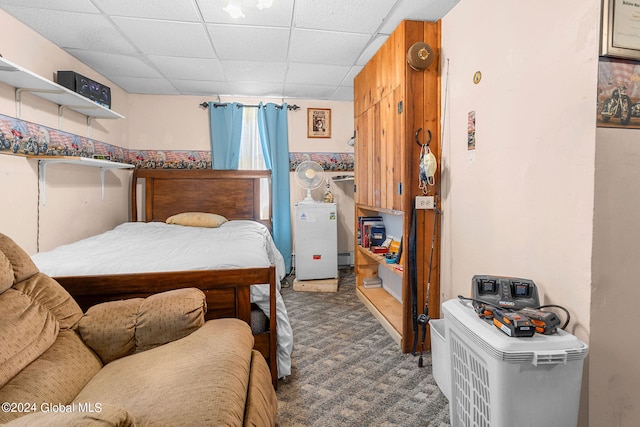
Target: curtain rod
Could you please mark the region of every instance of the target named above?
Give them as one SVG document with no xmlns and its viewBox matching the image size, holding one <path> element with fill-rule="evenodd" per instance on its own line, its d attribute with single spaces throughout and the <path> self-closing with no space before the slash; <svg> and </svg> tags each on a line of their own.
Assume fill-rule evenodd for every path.
<svg viewBox="0 0 640 427">
<path fill-rule="evenodd" d="M 287 105 L 287 109 L 290 110 L 296 111 L 302 107 L 297 106 L 299 105 L 294 104 L 292 105 Z M 213 103 L 213 107 L 215 108 L 220 107 L 225 107 L 230 104 L 228 103 Z M 237 104 L 237 108 L 243 107 L 258 108 L 259 108 L 259 105 L 251 105 Z M 203 108 L 208 108 L 209 104 L 208 102 L 204 102 L 198 105 Z M 282 105 L 276 105 L 276 108 L 282 108 Z"/>
</svg>

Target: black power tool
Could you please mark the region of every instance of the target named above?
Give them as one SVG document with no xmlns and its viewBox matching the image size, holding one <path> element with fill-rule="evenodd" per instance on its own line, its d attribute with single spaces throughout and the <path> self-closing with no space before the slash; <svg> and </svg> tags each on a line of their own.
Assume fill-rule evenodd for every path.
<svg viewBox="0 0 640 427">
<path fill-rule="evenodd" d="M 511 337 L 531 337 L 536 333 L 536 329 L 530 318 L 520 313 L 496 308 L 493 311 L 493 322 L 496 327 Z"/>
<path fill-rule="evenodd" d="M 537 308 L 531 308 L 527 307 L 517 311 L 517 313 L 529 318 L 533 324 L 537 333 L 548 335 L 556 333 L 557 329 L 561 322 L 557 315 L 555 313 Z"/>
</svg>

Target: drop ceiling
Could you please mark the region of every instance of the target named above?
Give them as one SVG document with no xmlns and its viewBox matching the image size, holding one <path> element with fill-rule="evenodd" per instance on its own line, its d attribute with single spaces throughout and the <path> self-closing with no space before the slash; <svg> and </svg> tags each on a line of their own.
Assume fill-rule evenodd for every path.
<svg viewBox="0 0 640 427">
<path fill-rule="evenodd" d="M 255 0 L 240 0 L 245 17 L 233 19 L 223 10 L 228 0 L 0 0 L 2 9 L 129 93 L 140 94 L 272 97 L 353 101 L 353 79 L 402 20 L 438 21 L 460 0 L 274 0 L 272 8 L 258 11 Z"/>
</svg>

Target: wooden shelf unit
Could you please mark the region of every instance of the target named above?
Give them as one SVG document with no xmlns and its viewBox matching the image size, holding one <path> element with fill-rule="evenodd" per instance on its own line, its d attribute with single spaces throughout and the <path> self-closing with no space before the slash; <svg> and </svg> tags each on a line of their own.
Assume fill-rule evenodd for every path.
<svg viewBox="0 0 640 427">
<path fill-rule="evenodd" d="M 356 294 L 405 352 L 411 351 L 414 341 L 408 244 L 413 216 L 414 197 L 423 194 L 419 187 L 419 164 L 421 145 L 415 141 L 426 142 L 427 134 L 431 135 L 430 148 L 439 162 L 440 132 L 440 22 L 403 21 L 354 80 L 354 121 L 356 131 L 354 185 L 356 228 L 359 216 L 385 215 L 396 217 L 401 224 L 402 236 L 404 255 L 400 267 L 385 263 L 384 257 L 373 253 L 356 242 L 355 256 Z M 429 265 L 432 232 L 436 213 L 432 210 L 417 210 L 416 215 L 417 300 L 418 313 L 422 313 L 426 298 L 428 273 L 431 277 L 428 302 L 430 318 L 439 318 L 439 262 Z M 406 62 L 407 50 L 417 42 L 425 42 L 432 47 L 436 57 L 430 66 L 423 70 L 412 69 Z M 382 274 L 388 268 L 401 283 L 401 302 L 383 288 L 364 288 L 362 279 Z M 433 260 L 439 260 L 439 232 L 436 232 Z M 424 348 L 430 348 L 428 333 Z M 434 196 L 434 187 L 427 193 Z"/>
</svg>

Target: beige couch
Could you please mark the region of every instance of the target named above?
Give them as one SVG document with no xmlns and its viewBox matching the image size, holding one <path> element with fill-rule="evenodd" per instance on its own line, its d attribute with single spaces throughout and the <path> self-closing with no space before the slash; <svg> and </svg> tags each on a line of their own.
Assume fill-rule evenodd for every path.
<svg viewBox="0 0 640 427">
<path fill-rule="evenodd" d="M 160 293 L 149 297 L 103 303 L 83 313 L 71 296 L 53 279 L 38 271 L 28 255 L 9 238 L 0 233 L 0 405 L 0 422 L 12 425 L 95 425 L 235 426 L 248 425 L 262 426 L 275 425 L 277 402 L 268 367 L 262 355 L 253 350 L 253 337 L 249 325 L 237 319 L 221 319 L 204 322 L 205 301 L 202 291 L 191 288 Z"/>
</svg>

